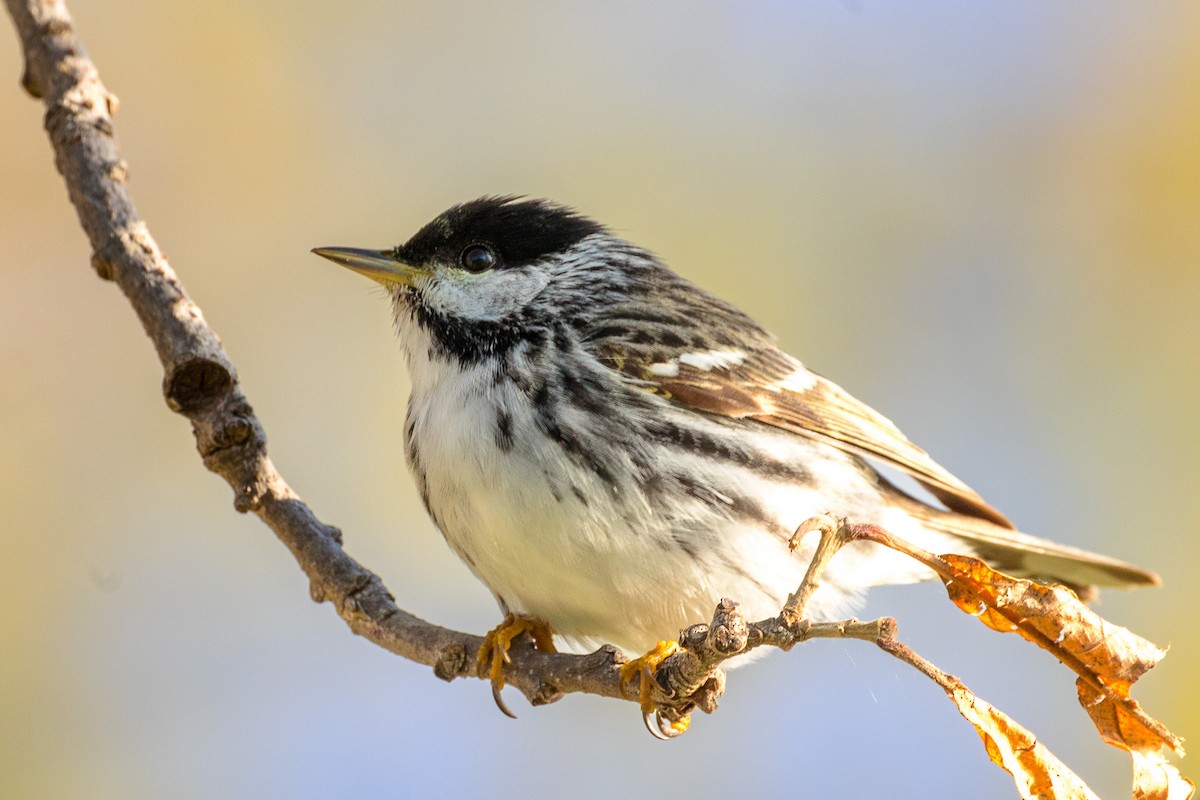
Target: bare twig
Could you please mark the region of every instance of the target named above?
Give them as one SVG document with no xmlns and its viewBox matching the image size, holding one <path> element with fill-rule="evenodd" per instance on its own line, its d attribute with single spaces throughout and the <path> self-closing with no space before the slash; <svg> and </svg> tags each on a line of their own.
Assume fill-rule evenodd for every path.
<svg viewBox="0 0 1200 800">
<path fill-rule="evenodd" d="M 79 40 L 64 3 L 54 0 L 5 0 L 20 36 L 25 60 L 22 86 L 46 105 L 45 126 L 78 217 L 93 250 L 92 263 L 99 277 L 116 282 L 138 315 L 164 367 L 163 392 L 168 406 L 190 420 L 204 464 L 233 487 L 237 511 L 256 513 L 286 545 L 308 577 L 313 600 L 331 602 L 354 632 L 405 658 L 431 666 L 444 679 L 475 674 L 474 654 L 483 638 L 433 625 L 399 608 L 379 578 L 342 550 L 340 531 L 320 521 L 278 473 L 267 454 L 265 431 L 238 384 L 236 372 L 218 339 L 164 257 L 133 204 L 125 184 L 126 166 L 119 156 L 112 121 L 117 99 L 106 90 Z M 613 649 L 588 656 L 546 655 L 518 646 L 506 678 L 535 703 L 548 702 L 566 692 L 584 692 L 621 698 Z"/>
<path fill-rule="evenodd" d="M 169 407 L 190 420 L 204 464 L 232 486 L 236 510 L 256 513 L 286 545 L 310 581 L 310 593 L 315 602 L 329 601 L 353 631 L 399 656 L 431 666 L 442 679 L 479 675 L 474 656 L 484 639 L 431 624 L 398 607 L 378 577 L 344 552 L 340 530 L 321 522 L 278 473 L 267 454 L 265 431 L 238 384 L 236 372 L 218 339 L 164 257 L 134 207 L 125 185 L 126 166 L 119 156 L 111 121 L 117 105 L 82 47 L 64 3 L 58 0 L 5 0 L 21 38 L 25 60 L 23 87 L 46 106 L 45 125 L 72 202 L 93 250 L 92 265 L 101 278 L 115 282 L 133 306 L 164 367 L 163 394 Z M 894 619 L 811 623 L 802 616 L 825 566 L 840 547 L 855 538 L 856 526 L 824 516 L 805 523 L 796 535 L 819 530 L 822 538 L 804 580 L 777 617 L 747 624 L 731 600 L 721 600 L 710 623 L 694 625 L 680 633 L 683 649 L 666 660 L 654 676 L 659 685 L 655 698 L 659 712 L 674 722 L 698 708 L 711 713 L 725 685 L 721 663 L 763 645 L 786 649 L 815 637 L 857 638 L 878 643 L 894 642 Z M 625 659 L 611 646 L 585 656 L 544 653 L 519 640 L 512 649 L 504 678 L 535 704 L 549 703 L 568 693 L 578 692 L 634 700 L 621 685 L 618 667 Z"/>
</svg>

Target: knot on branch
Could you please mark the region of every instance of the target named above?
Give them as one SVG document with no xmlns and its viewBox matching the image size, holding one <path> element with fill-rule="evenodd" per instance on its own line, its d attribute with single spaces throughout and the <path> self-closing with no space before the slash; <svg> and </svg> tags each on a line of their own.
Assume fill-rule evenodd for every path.
<svg viewBox="0 0 1200 800">
<path fill-rule="evenodd" d="M 474 659 L 468 659 L 466 648 L 461 643 L 457 642 L 444 647 L 439 654 L 437 660 L 433 666 L 434 675 L 442 680 L 449 682 L 467 672 L 469 662 L 473 664 Z"/>
<path fill-rule="evenodd" d="M 366 569 L 359 567 L 348 574 L 340 586 L 330 585 L 325 593 L 326 598 L 333 602 L 340 615 L 349 622 L 362 621 L 378 625 L 383 623 L 398 612 L 393 596 L 387 589 L 378 576 Z"/>
<path fill-rule="evenodd" d="M 265 445 L 265 435 L 245 398 L 238 393 L 232 399 L 229 405 L 206 427 L 197 426 L 198 445 L 201 453 L 210 469 L 216 470 L 215 458 L 232 451 L 252 446 L 257 447 Z"/>
<path fill-rule="evenodd" d="M 33 98 L 39 100 L 43 98 L 43 91 L 41 87 L 30 68 L 30 66 L 27 61 L 23 69 L 20 82 L 23 89 Z"/>
<path fill-rule="evenodd" d="M 70 19 L 62 15 L 54 15 L 46 18 L 35 18 L 36 30 L 36 35 L 40 38 L 48 39 L 73 35 L 57 44 L 65 49 L 70 56 L 77 56 L 80 51 L 80 47 L 73 36 L 74 31 Z M 36 99 L 42 99 L 52 87 L 43 87 L 34 74 L 28 59 L 28 45 L 26 45 L 27 55 L 21 79 L 21 85 L 30 96 Z"/>
<path fill-rule="evenodd" d="M 654 676 L 657 687 L 652 694 L 659 717 L 672 724 L 684 720 L 696 709 L 712 714 L 725 690 L 726 676 L 720 663 L 745 652 L 760 638 L 746 621 L 733 600 L 725 598 L 720 601 L 709 624 L 696 624 L 680 632 L 681 649 L 666 659 Z"/>
<path fill-rule="evenodd" d="M 752 629 L 738 609 L 738 603 L 724 597 L 718 604 L 710 625 L 701 624 L 693 625 L 681 632 L 680 643 L 684 648 L 697 653 L 709 650 L 721 660 L 737 655 L 749 648 Z"/>
<path fill-rule="evenodd" d="M 178 413 L 189 414 L 203 410 L 217 401 L 234 386 L 234 378 L 227 366 L 210 358 L 198 357 L 183 361 L 167 371 L 163 383 L 163 393 L 169 407 Z"/>
<path fill-rule="evenodd" d="M 117 276 L 117 260 L 124 254 L 127 243 L 127 237 L 125 228 L 110 234 L 101 246 L 95 249 L 91 256 L 90 263 L 99 278 L 106 281 L 115 281 Z"/>
<path fill-rule="evenodd" d="M 114 133 L 113 123 L 107 112 L 108 106 L 107 98 L 102 98 L 104 105 L 103 112 L 99 111 L 91 97 L 82 92 L 75 96 L 65 97 L 50 105 L 44 115 L 43 122 L 44 127 L 51 136 L 61 138 L 68 141 L 82 139 L 81 126 L 90 126 L 111 139 Z"/>
<path fill-rule="evenodd" d="M 241 513 L 259 511 L 265 497 L 274 491 L 286 493 L 286 486 L 279 483 L 277 474 L 264 463 L 266 451 L 266 438 L 261 426 L 244 397 L 236 389 L 225 396 L 226 402 L 215 407 L 208 413 L 191 416 L 198 449 L 208 469 L 226 478 L 235 489 L 234 508 Z M 330 536 L 340 544 L 340 530 Z"/>
</svg>

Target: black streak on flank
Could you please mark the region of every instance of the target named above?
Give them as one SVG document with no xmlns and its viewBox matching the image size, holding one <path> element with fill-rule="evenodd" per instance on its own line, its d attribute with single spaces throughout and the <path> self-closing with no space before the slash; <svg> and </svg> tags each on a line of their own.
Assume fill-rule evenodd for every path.
<svg viewBox="0 0 1200 800">
<path fill-rule="evenodd" d="M 807 480 L 807 474 L 802 468 L 737 445 L 735 440 L 729 437 L 720 438 L 698 428 L 686 428 L 665 420 L 653 420 L 642 426 L 643 434 L 649 438 L 678 448 L 697 456 L 724 461 L 768 475 L 775 479 L 798 483 Z"/>
<path fill-rule="evenodd" d="M 495 442 L 498 449 L 503 452 L 509 452 L 512 448 L 513 444 L 512 427 L 512 418 L 510 413 L 505 410 L 498 410 L 496 417 L 496 423 Z"/>
<path fill-rule="evenodd" d="M 492 386 L 497 387 L 503 385 L 506 381 L 509 368 L 509 359 L 506 357 L 497 362 L 493 368 L 492 377 Z"/>
<path fill-rule="evenodd" d="M 604 389 L 593 376 L 575 374 L 563 369 L 559 374 L 559 379 L 564 393 L 571 404 L 581 410 L 596 415 L 607 416 L 611 414 L 611 400 L 606 400 Z"/>
<path fill-rule="evenodd" d="M 533 393 L 531 397 L 532 404 L 543 414 L 547 415 L 552 411 L 553 401 L 551 389 L 549 382 L 543 382 Z"/>
<path fill-rule="evenodd" d="M 573 341 L 566 325 L 561 323 L 554 326 L 553 340 L 556 348 L 560 351 L 567 353 L 573 349 Z"/>
<path fill-rule="evenodd" d="M 540 413 L 539 418 L 541 428 L 549 438 L 556 442 L 564 451 L 577 462 L 590 470 L 605 483 L 612 487 L 616 487 L 616 478 L 594 449 L 589 447 L 578 432 L 560 425 L 548 416 Z"/>
<path fill-rule="evenodd" d="M 670 537 L 673 544 L 683 550 L 686 555 L 695 561 L 699 561 L 699 553 L 695 546 L 691 540 L 691 532 L 686 530 L 673 529 L 670 533 Z"/>
<path fill-rule="evenodd" d="M 730 559 L 726 563 L 744 579 L 754 584 L 757 589 L 765 596 L 770 599 L 777 602 L 781 599 L 767 587 L 755 576 L 744 568 L 741 564 Z"/>
<path fill-rule="evenodd" d="M 557 407 L 562 398 L 558 388 L 546 380 L 535 391 L 531 397 L 532 406 L 536 414 L 538 427 L 549 438 L 558 444 L 575 462 L 588 468 L 607 484 L 615 487 L 617 481 L 608 467 L 598 455 L 594 448 L 589 446 L 578 431 L 561 425 Z"/>
<path fill-rule="evenodd" d="M 732 517 L 759 526 L 787 540 L 792 533 L 770 515 L 766 511 L 759 503 L 741 494 L 735 494 L 728 498 L 729 502 L 719 496 L 709 487 L 682 473 L 675 473 L 671 477 L 688 495 L 710 506 L 723 509 Z M 672 534 L 677 543 L 692 555 L 691 551 L 680 541 L 678 534 Z"/>
<path fill-rule="evenodd" d="M 731 510 L 738 517 L 752 521 L 769 530 L 776 535 L 786 540 L 791 536 L 792 532 L 786 528 L 770 515 L 766 511 L 759 503 L 743 495 L 734 495 Z"/>
</svg>

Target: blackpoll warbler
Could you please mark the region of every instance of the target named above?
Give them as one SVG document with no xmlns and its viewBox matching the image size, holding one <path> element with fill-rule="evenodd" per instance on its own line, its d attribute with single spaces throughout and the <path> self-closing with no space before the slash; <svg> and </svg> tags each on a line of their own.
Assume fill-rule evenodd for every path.
<svg viewBox="0 0 1200 800">
<path fill-rule="evenodd" d="M 645 652 L 691 623 L 707 620 L 720 597 L 736 599 L 748 619 L 773 617 L 802 578 L 813 548 L 790 554 L 787 541 L 799 523 L 821 512 L 879 525 L 927 550 L 977 555 L 1006 572 L 1068 583 L 1077 588 L 1155 584 L 1155 575 L 1123 562 L 1018 533 L 998 511 L 914 445 L 888 420 L 776 347 L 774 339 L 740 310 L 684 280 L 651 255 L 568 208 L 537 200 L 487 196 L 447 210 L 394 250 L 318 248 L 314 252 L 381 283 L 389 292 L 413 385 L 405 423 L 406 456 L 427 510 L 449 544 L 508 612 L 542 620 L 573 649 L 612 643 L 631 654 Z M 918 563 L 877 546 L 859 543 L 832 561 L 808 611 L 816 618 L 845 614 L 868 587 L 932 578 Z M 873 461 L 908 472 L 945 507 L 922 502 L 897 488 L 872 466 Z"/>
</svg>

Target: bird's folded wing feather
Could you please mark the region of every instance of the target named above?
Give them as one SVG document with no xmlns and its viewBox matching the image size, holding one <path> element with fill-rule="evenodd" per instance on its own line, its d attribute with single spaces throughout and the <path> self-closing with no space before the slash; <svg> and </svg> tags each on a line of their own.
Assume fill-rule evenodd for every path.
<svg viewBox="0 0 1200 800">
<path fill-rule="evenodd" d="M 1014 526 L 970 488 L 907 439 L 893 423 L 834 384 L 806 369 L 802 364 L 765 341 L 750 349 L 688 353 L 667 359 L 651 350 L 611 343 L 596 350 L 600 360 L 646 389 L 697 411 L 757 421 L 804 436 L 813 437 L 837 447 L 887 463 L 910 474 L 953 511 L 991 521 L 1008 529 Z"/>
</svg>

